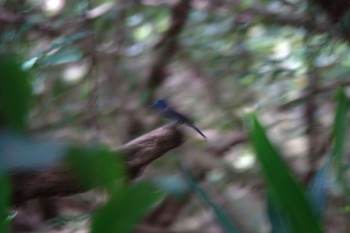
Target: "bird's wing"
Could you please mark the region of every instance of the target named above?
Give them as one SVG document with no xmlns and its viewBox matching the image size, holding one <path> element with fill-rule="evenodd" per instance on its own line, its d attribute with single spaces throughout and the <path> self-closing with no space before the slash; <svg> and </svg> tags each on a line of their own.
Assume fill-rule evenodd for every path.
<svg viewBox="0 0 350 233">
<path fill-rule="evenodd" d="M 168 107 L 163 112 L 162 110 L 162 115 L 167 118 L 171 120 L 177 121 L 176 122 L 181 124 L 186 123 L 191 123 L 191 120 L 184 115 L 178 112 L 173 109 Z"/>
</svg>

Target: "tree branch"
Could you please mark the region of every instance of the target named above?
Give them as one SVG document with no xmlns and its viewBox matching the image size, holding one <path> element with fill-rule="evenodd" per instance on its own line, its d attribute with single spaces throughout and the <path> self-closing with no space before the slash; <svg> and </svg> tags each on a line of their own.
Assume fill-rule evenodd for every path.
<svg viewBox="0 0 350 233">
<path fill-rule="evenodd" d="M 13 26 L 17 26 L 22 23 L 25 18 L 23 14 L 19 14 L 5 9 L 0 9 L 0 22 L 4 27 L 4 25 Z M 32 29 L 52 37 L 57 36 L 61 34 L 60 31 L 54 28 L 50 25 L 50 22 L 47 22 L 42 24 L 36 23 L 32 23 L 31 25 Z M 67 26 L 66 23 L 65 26 Z"/>
<path fill-rule="evenodd" d="M 49 168 L 45 170 L 28 172 L 20 171 L 13 172 L 10 176 L 12 181 L 13 199 L 13 204 L 18 205 L 30 199 L 41 197 L 61 196 L 65 196 L 87 191 L 76 178 L 72 171 L 62 164 L 60 164 L 53 168 Z M 147 166 L 155 160 L 163 155 L 168 151 L 180 146 L 184 141 L 183 136 L 177 125 L 172 124 L 158 128 L 140 137 L 133 140 L 117 149 L 117 151 L 122 153 L 127 167 L 130 173 L 131 177 L 134 177 Z"/>
<path fill-rule="evenodd" d="M 247 14 L 253 17 L 260 17 L 263 22 L 273 24 L 286 25 L 296 27 L 302 27 L 309 31 L 320 33 L 333 33 L 333 37 L 337 34 L 332 30 L 331 24 L 325 20 L 316 20 L 315 17 L 311 17 L 303 13 L 296 13 L 291 11 L 287 12 L 273 11 L 261 6 L 253 6 L 248 8 L 239 14 L 241 15 L 245 15 Z"/>
<path fill-rule="evenodd" d="M 286 103 L 279 106 L 279 110 L 287 110 L 287 109 L 292 107 L 307 99 L 311 96 L 317 94 L 319 94 L 325 92 L 331 91 L 337 88 L 341 87 L 345 87 L 350 86 L 350 81 L 348 80 L 343 80 L 335 82 L 329 84 L 322 87 L 319 87 L 312 91 L 311 93 L 310 91 L 303 94 L 299 97 Z"/>
</svg>

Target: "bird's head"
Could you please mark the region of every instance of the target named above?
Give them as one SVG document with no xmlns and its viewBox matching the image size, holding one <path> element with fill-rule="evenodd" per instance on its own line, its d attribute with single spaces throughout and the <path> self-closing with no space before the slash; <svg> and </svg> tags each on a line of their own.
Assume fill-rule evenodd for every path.
<svg viewBox="0 0 350 233">
<path fill-rule="evenodd" d="M 148 107 L 158 109 L 163 109 L 167 107 L 168 105 L 167 101 L 164 99 L 158 99 L 160 100 L 156 100 L 151 106 Z"/>
</svg>

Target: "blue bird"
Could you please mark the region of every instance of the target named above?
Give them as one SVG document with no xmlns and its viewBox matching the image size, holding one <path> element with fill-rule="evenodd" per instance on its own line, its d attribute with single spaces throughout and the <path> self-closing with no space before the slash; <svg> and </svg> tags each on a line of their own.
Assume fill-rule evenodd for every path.
<svg viewBox="0 0 350 233">
<path fill-rule="evenodd" d="M 197 132 L 205 139 L 207 139 L 205 135 L 195 126 L 189 118 L 182 114 L 178 112 L 168 104 L 168 102 L 164 99 L 158 99 L 160 100 L 156 100 L 151 106 L 148 107 L 155 109 L 159 114 L 165 118 L 175 121 L 178 124 L 185 124 L 190 127 L 194 129 Z"/>
</svg>

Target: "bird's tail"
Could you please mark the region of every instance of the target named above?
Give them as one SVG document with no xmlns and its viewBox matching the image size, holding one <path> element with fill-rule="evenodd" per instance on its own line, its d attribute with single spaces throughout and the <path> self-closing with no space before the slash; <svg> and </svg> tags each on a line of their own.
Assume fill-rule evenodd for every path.
<svg viewBox="0 0 350 233">
<path fill-rule="evenodd" d="M 207 138 L 195 125 L 191 123 L 187 123 L 188 126 L 192 128 L 197 132 L 205 139 L 207 139 Z"/>
</svg>

